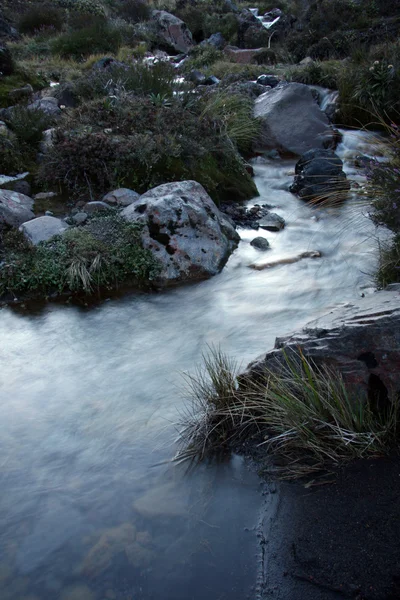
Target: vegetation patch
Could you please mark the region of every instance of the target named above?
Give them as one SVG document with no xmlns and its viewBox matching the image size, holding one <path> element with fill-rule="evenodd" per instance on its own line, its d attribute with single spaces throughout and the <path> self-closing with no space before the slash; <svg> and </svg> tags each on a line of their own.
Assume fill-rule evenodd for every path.
<svg viewBox="0 0 400 600">
<path fill-rule="evenodd" d="M 114 289 L 122 284 L 142 285 L 150 281 L 159 271 L 158 265 L 149 251 L 142 248 L 140 240 L 140 228 L 135 224 L 128 223 L 120 217 L 114 214 L 91 219 L 84 227 L 71 228 L 64 233 L 36 246 L 30 245 L 19 231 L 14 230 L 4 233 L 1 251 L 0 278 L 0 297 L 29 296 L 69 293 L 80 293 L 89 294 L 102 289 Z"/>
<path fill-rule="evenodd" d="M 266 369 L 254 379 L 238 377 L 236 364 L 219 350 L 212 349 L 204 358 L 204 366 L 193 375 L 187 376 L 190 403 L 180 425 L 180 439 L 182 446 L 177 456 L 177 461 L 190 458 L 201 459 L 249 440 L 261 451 L 272 458 L 272 467 L 283 477 L 294 478 L 322 470 L 356 458 L 381 455 L 387 452 L 397 441 L 399 417 L 399 398 L 392 398 L 392 404 L 387 411 L 380 414 L 374 412 L 365 398 L 352 397 L 346 389 L 341 375 L 326 365 L 316 365 L 300 352 L 284 354 L 284 360 L 278 370 Z"/>
</svg>

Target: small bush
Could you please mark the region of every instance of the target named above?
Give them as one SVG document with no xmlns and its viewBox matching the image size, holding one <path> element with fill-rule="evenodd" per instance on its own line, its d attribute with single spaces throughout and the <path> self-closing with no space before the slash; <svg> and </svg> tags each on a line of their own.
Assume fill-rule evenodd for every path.
<svg viewBox="0 0 400 600">
<path fill-rule="evenodd" d="M 89 14 L 97 16 L 105 16 L 105 11 L 100 1 L 94 0 L 57 0 L 59 6 L 69 9 L 73 12 L 77 12 Z"/>
<path fill-rule="evenodd" d="M 13 74 L 15 70 L 15 66 L 13 58 L 10 51 L 6 46 L 0 45 L 0 77 L 9 76 Z"/>
<path fill-rule="evenodd" d="M 6 120 L 7 124 L 16 136 L 19 142 L 36 147 L 41 140 L 43 131 L 50 128 L 54 122 L 52 118 L 41 110 L 37 109 L 28 109 L 23 106 L 15 106 Z"/>
<path fill-rule="evenodd" d="M 128 223 L 117 215 L 108 215 L 91 219 L 88 224 L 80 228 L 72 228 L 65 233 L 35 247 L 28 244 L 20 233 L 14 230 L 3 236 L 3 254 L 0 269 L 0 296 L 27 294 L 41 294 L 71 292 L 88 294 L 103 288 L 110 289 L 125 282 L 139 284 L 145 283 L 158 272 L 158 265 L 149 251 L 143 249 L 140 242 L 140 229 L 137 225 Z"/>
<path fill-rule="evenodd" d="M 379 252 L 379 267 L 376 276 L 376 282 L 379 288 L 383 288 L 392 283 L 400 283 L 400 235 L 398 232 L 391 242 L 380 245 Z"/>
<path fill-rule="evenodd" d="M 309 85 L 317 85 L 333 89 L 337 89 L 338 85 L 340 71 L 342 67 L 339 63 L 333 62 L 323 62 L 321 63 L 317 62 L 306 66 L 293 69 L 288 73 L 288 78 L 292 81 Z"/>
<path fill-rule="evenodd" d="M 15 175 L 23 170 L 25 166 L 20 147 L 18 141 L 15 137 L 0 135 L 0 173 L 8 175 Z"/>
<path fill-rule="evenodd" d="M 36 4 L 21 16 L 18 25 L 18 29 L 21 34 L 36 34 L 48 30 L 56 32 L 61 30 L 65 21 L 65 14 L 62 10 L 51 4 Z"/>
<path fill-rule="evenodd" d="M 222 52 L 213 46 L 209 45 L 203 46 L 198 46 L 191 50 L 189 57 L 185 64 L 185 71 L 189 71 L 193 69 L 200 69 L 212 65 L 216 62 L 222 59 L 224 56 L 223 52 Z"/>
<path fill-rule="evenodd" d="M 149 5 L 143 0 L 122 0 L 117 6 L 116 10 L 118 15 L 130 23 L 137 23 L 142 21 L 146 21 L 150 18 L 151 14 L 151 10 Z"/>
<path fill-rule="evenodd" d="M 221 32 L 225 40 L 232 43 L 236 43 L 238 34 L 238 19 L 234 13 L 228 13 L 223 15 L 213 14 L 207 14 L 204 19 L 204 23 L 203 27 L 204 33 L 204 37 L 207 38 L 213 34 Z"/>
<path fill-rule="evenodd" d="M 116 53 L 121 44 L 121 37 L 116 29 L 101 20 L 97 20 L 94 24 L 83 29 L 62 34 L 53 42 L 51 47 L 53 54 L 59 55 L 63 58 L 72 58 L 78 61 L 91 54 L 102 53 Z"/>
</svg>

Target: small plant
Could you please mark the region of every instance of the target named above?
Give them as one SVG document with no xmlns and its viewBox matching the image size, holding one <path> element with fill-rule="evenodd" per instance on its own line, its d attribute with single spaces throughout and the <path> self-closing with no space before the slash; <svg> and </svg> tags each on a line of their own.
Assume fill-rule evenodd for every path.
<svg viewBox="0 0 400 600">
<path fill-rule="evenodd" d="M 95 19 L 92 25 L 78 30 L 62 34 L 53 41 L 51 47 L 53 54 L 58 55 L 63 58 L 71 58 L 76 60 L 80 60 L 92 54 L 101 53 L 116 53 L 121 44 L 121 38 L 117 29 L 108 24 L 101 19 Z"/>
<path fill-rule="evenodd" d="M 33 35 L 34 34 L 42 33 L 47 30 L 47 31 L 56 32 L 61 30 L 65 21 L 65 14 L 61 9 L 51 4 L 36 4 L 29 8 L 21 17 L 18 24 L 18 29 L 21 34 Z"/>
<path fill-rule="evenodd" d="M 236 443 L 250 438 L 279 462 L 274 465 L 283 477 L 294 478 L 354 459 L 386 453 L 397 440 L 399 416 L 399 398 L 392 398 L 391 408 L 379 415 L 373 412 L 366 399 L 352 397 L 347 390 L 341 375 L 326 365 L 317 365 L 300 351 L 284 353 L 281 361 L 272 369 L 267 367 L 252 378 L 244 376 L 238 378 L 235 364 L 219 350 L 212 349 L 204 359 L 204 368 L 188 378 L 190 403 L 189 412 L 183 416 L 180 437 L 182 448 L 176 460 L 191 458 L 201 459 L 224 448 L 230 448 Z"/>
<path fill-rule="evenodd" d="M 373 65 L 362 71 L 361 75 L 354 91 L 353 97 L 354 101 L 359 103 L 363 107 L 378 112 L 385 109 L 390 94 L 390 90 L 394 80 L 395 72 L 393 65 L 389 64 L 385 61 L 375 61 Z"/>
<path fill-rule="evenodd" d="M 50 128 L 54 122 L 52 118 L 41 110 L 39 109 L 29 109 L 23 106 L 15 106 L 10 113 L 10 115 L 6 120 L 7 124 L 14 133 L 20 142 L 28 145 L 37 146 L 41 140 L 43 131 Z"/>
<path fill-rule="evenodd" d="M 145 1 L 141 0 L 123 0 L 118 3 L 117 8 L 117 14 L 124 19 L 130 23 L 137 23 L 142 21 L 146 21 L 150 18 L 151 12 L 150 6 Z"/>
<path fill-rule="evenodd" d="M 59 6 L 63 8 L 67 8 L 73 12 L 77 12 L 89 14 L 97 16 L 104 16 L 105 12 L 104 8 L 100 2 L 96 0 L 57 0 Z"/>
</svg>

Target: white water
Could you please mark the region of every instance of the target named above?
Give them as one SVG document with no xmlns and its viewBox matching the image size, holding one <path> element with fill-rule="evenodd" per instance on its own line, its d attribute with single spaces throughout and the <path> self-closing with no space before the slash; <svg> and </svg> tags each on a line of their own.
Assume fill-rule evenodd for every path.
<svg viewBox="0 0 400 600">
<path fill-rule="evenodd" d="M 210 280 L 156 294 L 134 294 L 85 310 L 70 306 L 50 305 L 35 312 L 7 308 L 0 311 L 1 364 L 0 397 L 0 478 L 2 486 L 0 501 L 0 598 L 6 600 L 59 598 L 63 600 L 103 600 L 107 591 L 114 591 L 116 599 L 181 600 L 244 600 L 256 578 L 256 537 L 254 529 L 260 504 L 256 476 L 247 471 L 239 457 L 221 465 L 206 465 L 186 475 L 184 469 L 167 463 L 175 451 L 173 426 L 183 406 L 179 390 L 182 370 L 193 370 L 207 344 L 219 345 L 243 364 L 272 347 L 276 336 L 287 334 L 336 305 L 373 291 L 371 277 L 376 265 L 376 229 L 365 215 L 367 209 L 355 196 L 341 207 L 313 209 L 286 191 L 293 177 L 294 161 L 254 161 L 259 197 L 252 203 L 271 203 L 288 224 L 280 234 L 240 230 L 242 241 L 222 273 Z M 348 175 L 362 183 L 364 179 L 351 162 L 353 156 L 367 152 L 371 141 L 369 133 L 346 133 L 338 152 L 345 159 Z M 306 250 L 321 250 L 323 257 L 256 272 L 248 268 L 249 263 L 294 256 Z M 264 254 L 249 246 L 255 235 L 266 235 L 272 248 Z M 126 532 L 132 522 L 141 534 L 135 547 Z M 123 524 L 117 533 L 104 533 Z"/>
</svg>

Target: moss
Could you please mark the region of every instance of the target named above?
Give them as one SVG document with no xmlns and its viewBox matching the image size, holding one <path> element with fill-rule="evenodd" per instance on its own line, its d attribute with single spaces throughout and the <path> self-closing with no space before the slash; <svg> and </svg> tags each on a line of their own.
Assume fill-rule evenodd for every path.
<svg viewBox="0 0 400 600">
<path fill-rule="evenodd" d="M 43 295 L 68 292 L 89 294 L 96 290 L 112 289 L 123 283 L 144 284 L 158 273 L 158 265 L 150 252 L 142 248 L 140 240 L 140 229 L 137 225 L 128 223 L 116 215 L 92 218 L 85 227 L 72 228 L 65 233 L 35 247 L 27 243 L 22 234 L 14 230 L 3 235 L 2 260 L 0 270 L 0 297 L 19 295 Z"/>
</svg>

